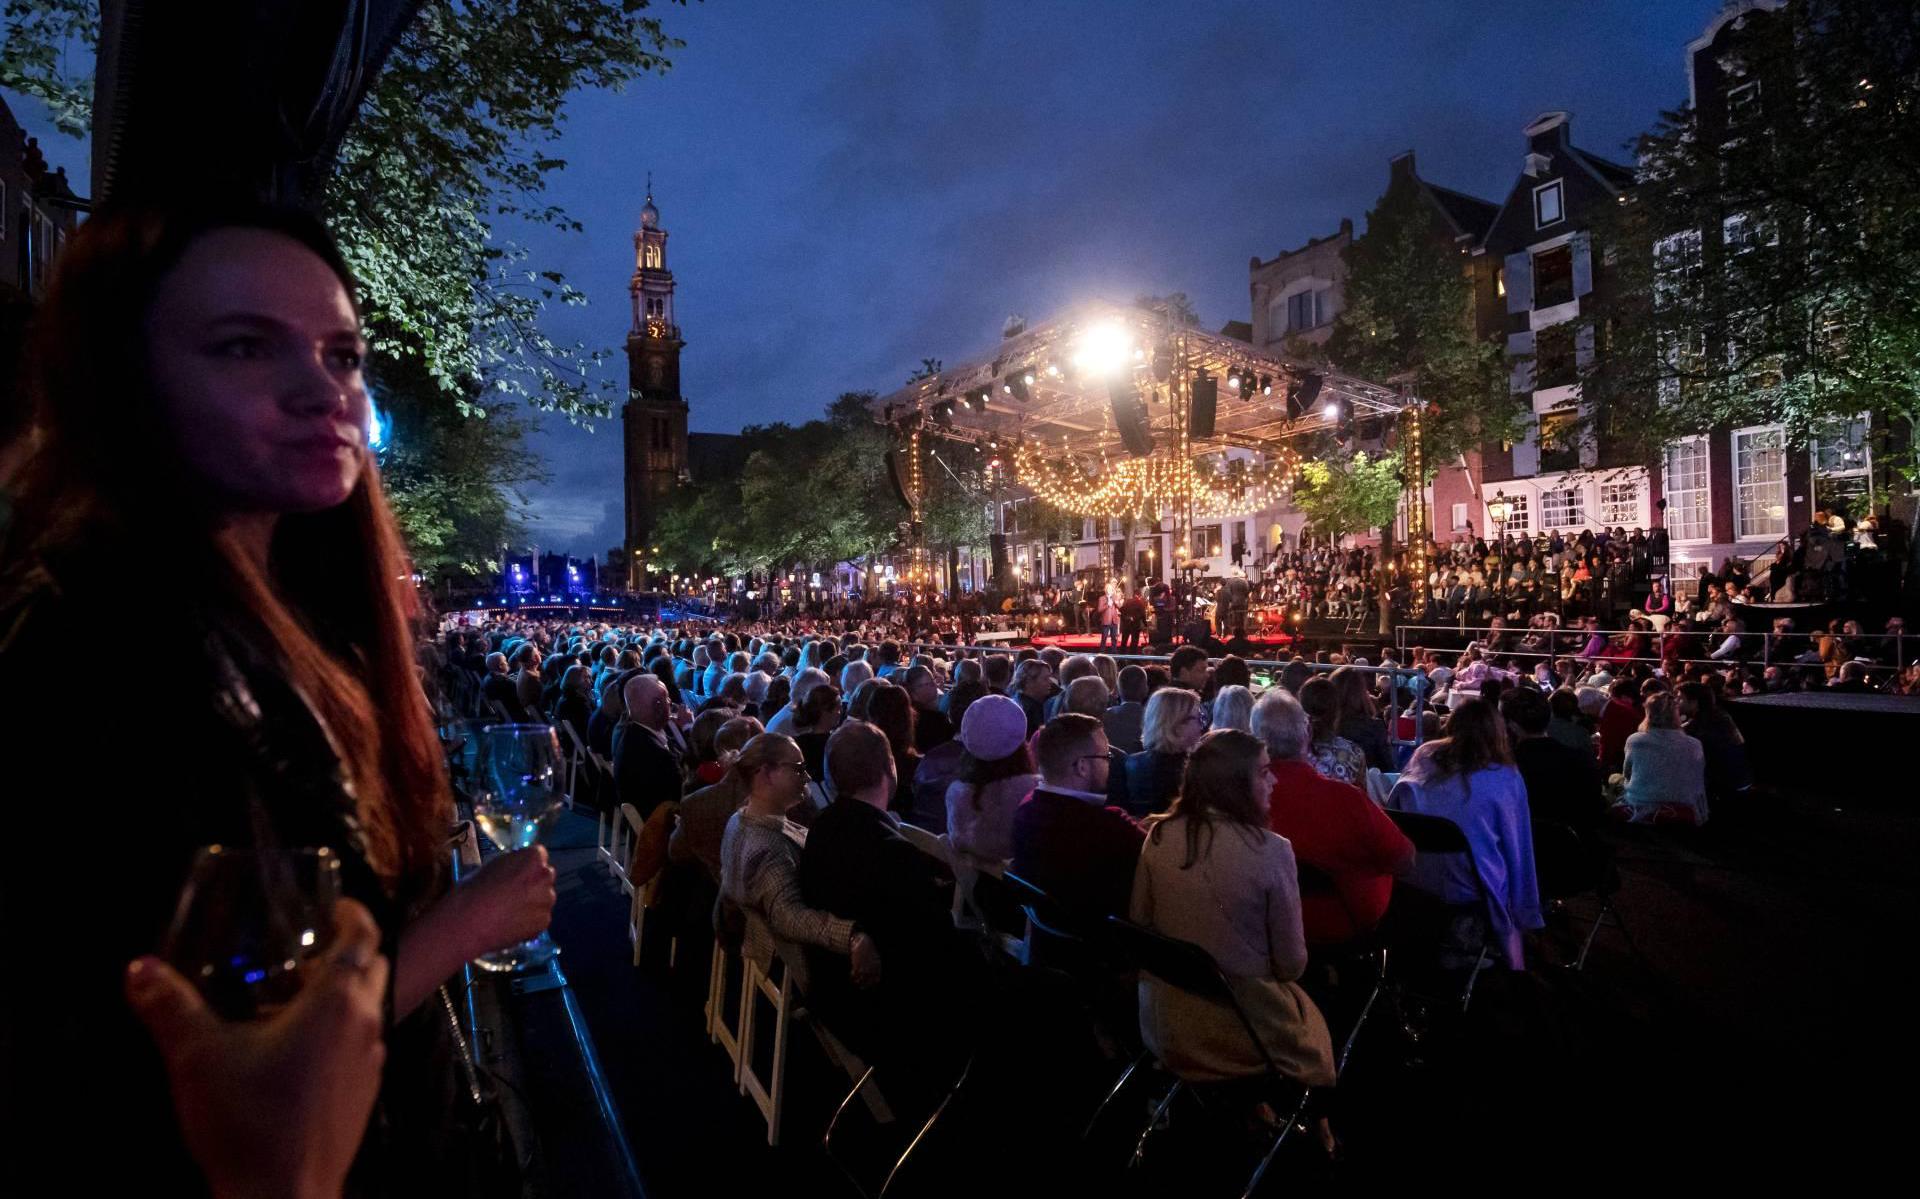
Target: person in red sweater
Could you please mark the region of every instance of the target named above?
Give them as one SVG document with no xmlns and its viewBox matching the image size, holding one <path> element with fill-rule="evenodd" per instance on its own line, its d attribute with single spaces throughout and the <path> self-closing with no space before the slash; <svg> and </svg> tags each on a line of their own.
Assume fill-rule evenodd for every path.
<svg viewBox="0 0 1920 1199">
<path fill-rule="evenodd" d="M 1267 746 L 1274 783 L 1269 808 L 1269 828 L 1291 843 L 1296 860 L 1332 877 L 1338 893 L 1321 894 L 1302 888 L 1302 918 L 1309 947 L 1344 943 L 1371 930 L 1384 915 L 1392 894 L 1393 876 L 1412 867 L 1415 847 L 1359 787 L 1320 776 L 1307 760 L 1311 737 L 1310 720 L 1296 699 L 1281 687 L 1265 692 L 1253 709 L 1251 729 Z"/>
<path fill-rule="evenodd" d="M 1630 677 L 1623 676 L 1614 679 L 1609 686 L 1609 701 L 1600 716 L 1597 729 L 1600 739 L 1600 762 L 1603 774 L 1619 773 L 1623 769 L 1625 740 L 1638 730 L 1643 717 L 1639 701 L 1639 684 Z"/>
</svg>

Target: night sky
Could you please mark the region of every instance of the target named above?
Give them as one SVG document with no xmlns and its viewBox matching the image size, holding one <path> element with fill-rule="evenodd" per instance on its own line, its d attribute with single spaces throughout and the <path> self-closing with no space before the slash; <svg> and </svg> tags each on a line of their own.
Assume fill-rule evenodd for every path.
<svg viewBox="0 0 1920 1199">
<path fill-rule="evenodd" d="M 553 313 L 555 336 L 618 349 L 626 331 L 633 231 L 650 169 L 678 287 L 684 386 L 694 431 L 734 431 L 744 423 L 812 418 L 841 391 L 897 388 L 925 355 L 956 365 L 984 356 L 1010 312 L 1038 321 L 1079 300 L 1187 291 L 1208 328 L 1249 316 L 1246 265 L 1362 218 L 1386 184 L 1388 158 L 1413 148 L 1426 179 L 1498 202 L 1513 182 L 1525 151 L 1521 128 L 1543 110 L 1569 109 L 1575 145 L 1620 160 L 1629 138 L 1686 98 L 1684 48 L 1720 6 L 1717 0 L 1373 0 L 1247 3 L 807 3 L 717 0 L 654 10 L 685 44 L 670 73 L 614 94 L 580 95 L 556 154 L 570 163 L 551 191 L 587 231 L 535 239 L 535 264 L 561 269 L 592 298 L 591 307 Z M 529 494 L 528 522 L 540 547 L 598 555 L 621 538 L 618 419 L 591 432 L 548 418 L 533 441 L 553 480 Z M 50 157 L 84 181 L 84 148 L 44 134 Z M 30 104 L 8 97 L 26 126 L 45 128 Z"/>
</svg>

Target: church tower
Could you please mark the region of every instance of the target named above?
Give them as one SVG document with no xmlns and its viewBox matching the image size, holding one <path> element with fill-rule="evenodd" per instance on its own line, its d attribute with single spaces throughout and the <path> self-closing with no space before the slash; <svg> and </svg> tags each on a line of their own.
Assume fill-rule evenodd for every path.
<svg viewBox="0 0 1920 1199">
<path fill-rule="evenodd" d="M 630 284 L 634 317 L 626 342 L 629 363 L 629 395 L 622 411 L 625 459 L 625 573 L 629 586 L 638 590 L 645 582 L 642 568 L 651 558 L 651 537 L 656 517 L 667 496 L 687 474 L 687 405 L 681 394 L 679 360 L 683 344 L 674 314 L 674 280 L 666 259 L 667 234 L 661 227 L 649 180 L 647 197 L 635 236 L 636 268 Z"/>
</svg>

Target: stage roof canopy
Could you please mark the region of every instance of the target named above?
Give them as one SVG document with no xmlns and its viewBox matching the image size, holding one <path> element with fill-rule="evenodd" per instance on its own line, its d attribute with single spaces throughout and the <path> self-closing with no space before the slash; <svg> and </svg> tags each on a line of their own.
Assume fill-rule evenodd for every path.
<svg viewBox="0 0 1920 1199">
<path fill-rule="evenodd" d="M 1164 311 L 1096 302 L 1005 337 L 988 360 L 947 369 L 875 400 L 875 415 L 885 423 L 917 423 L 926 434 L 973 442 L 1034 442 L 1076 456 L 1128 457 L 1129 451 L 1115 420 L 1116 395 L 1142 400 L 1155 454 L 1184 444 L 1194 456 L 1238 447 L 1276 452 L 1297 435 L 1334 428 L 1355 419 L 1394 417 L 1415 401 L 1397 389 L 1261 351 L 1244 342 L 1172 322 Z M 1211 436 L 1181 438 L 1184 414 L 1196 379 L 1211 378 L 1217 387 L 1216 418 Z"/>
</svg>

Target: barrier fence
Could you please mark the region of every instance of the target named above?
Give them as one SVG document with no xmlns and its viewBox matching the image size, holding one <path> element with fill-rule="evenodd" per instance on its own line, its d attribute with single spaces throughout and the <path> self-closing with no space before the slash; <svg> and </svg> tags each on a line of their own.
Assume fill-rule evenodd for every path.
<svg viewBox="0 0 1920 1199">
<path fill-rule="evenodd" d="M 1413 719 L 1411 737 L 1400 736 L 1398 714 L 1402 710 L 1423 711 L 1429 686 L 1426 676 L 1418 670 L 1403 666 L 1364 666 L 1317 663 L 1303 660 L 1301 664 L 1315 673 L 1324 674 L 1343 668 L 1374 676 L 1391 676 L 1394 688 L 1394 701 L 1387 719 L 1389 739 L 1395 747 L 1417 747 L 1422 741 L 1422 721 Z M 946 657 L 960 652 L 1014 656 L 1034 647 L 996 644 L 955 645 L 924 642 L 900 642 L 903 652 L 935 651 Z M 1251 671 L 1271 676 L 1268 685 L 1252 689 L 1257 696 L 1271 686 L 1279 685 L 1278 673 L 1293 664 L 1291 660 L 1241 659 Z M 1130 654 L 1099 651 L 1078 651 L 1086 657 L 1102 652 L 1119 664 L 1168 665 L 1172 655 Z M 1413 698 L 1409 706 L 1398 702 L 1403 690 Z M 1223 659 L 1210 656 L 1209 666 L 1217 665 Z"/>
<path fill-rule="evenodd" d="M 1524 627 L 1502 629 L 1507 641 L 1495 650 L 1486 646 L 1488 635 L 1495 630 L 1451 625 L 1397 625 L 1396 646 L 1403 656 L 1416 649 L 1455 652 L 1477 644 L 1493 657 L 1556 660 L 1566 658 L 1588 663 L 1599 661 L 1643 662 L 1658 666 L 1664 661 L 1719 667 L 1745 665 L 1814 667 L 1826 665 L 1823 661 L 1801 661 L 1801 654 L 1818 650 L 1818 641 L 1830 634 L 1806 633 L 1741 632 L 1738 649 L 1724 656 L 1677 656 L 1670 659 L 1658 653 L 1635 655 L 1583 654 L 1584 648 L 1596 633 L 1609 638 L 1620 635 L 1644 637 L 1656 648 L 1664 637 L 1678 636 L 1717 651 L 1729 635 L 1718 630 L 1674 629 L 1670 624 L 1665 632 L 1629 629 L 1558 628 L 1543 630 Z M 1907 661 L 1911 634 L 1863 634 L 1842 637 L 1874 652 L 1840 661 L 1858 661 L 1866 672 L 1898 672 Z M 1525 648 L 1544 634 L 1551 640 L 1549 648 Z M 1784 641 L 1793 654 L 1783 657 L 1775 648 Z M 1431 641 L 1413 634 L 1439 634 Z"/>
</svg>

